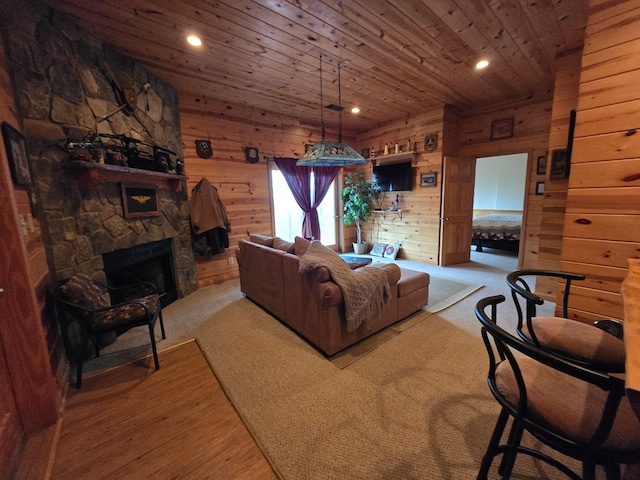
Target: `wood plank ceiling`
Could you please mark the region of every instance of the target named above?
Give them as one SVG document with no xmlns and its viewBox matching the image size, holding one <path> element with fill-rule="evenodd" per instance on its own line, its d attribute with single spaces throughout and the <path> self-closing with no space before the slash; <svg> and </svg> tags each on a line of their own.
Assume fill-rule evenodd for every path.
<svg viewBox="0 0 640 480">
<path fill-rule="evenodd" d="M 583 0 L 142 0 L 45 0 L 51 7 L 74 16 L 81 25 L 139 61 L 178 89 L 184 109 L 241 118 L 268 112 L 296 116 L 301 122 L 318 123 L 320 118 L 319 56 L 323 55 L 323 84 L 324 104 L 338 104 L 337 65 L 344 61 L 341 71 L 342 106 L 358 106 L 362 109 L 360 115 L 343 114 L 344 129 L 365 130 L 386 121 L 403 118 L 444 104 L 454 105 L 463 112 L 526 97 L 548 95 L 553 87 L 553 67 L 556 56 L 583 46 L 587 1 Z M 204 45 L 198 49 L 188 46 L 184 37 L 191 32 L 200 35 Z M 337 125 L 338 114 L 325 110 L 325 123 Z M 492 62 L 488 68 L 479 72 L 473 68 L 480 58 Z"/>
</svg>

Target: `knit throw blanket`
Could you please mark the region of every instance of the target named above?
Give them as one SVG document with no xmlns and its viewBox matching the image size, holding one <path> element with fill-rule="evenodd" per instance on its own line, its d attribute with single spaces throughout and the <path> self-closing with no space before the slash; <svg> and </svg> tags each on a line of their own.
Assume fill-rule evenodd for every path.
<svg viewBox="0 0 640 480">
<path fill-rule="evenodd" d="M 374 267 L 363 267 L 357 270 L 352 270 L 346 262 L 334 251 L 324 246 L 318 241 L 312 241 L 304 255 L 300 257 L 299 266 L 299 273 L 305 273 L 320 267 L 326 267 L 329 271 L 333 280 L 340 288 L 344 297 L 346 322 L 347 331 L 353 331 L 363 325 L 365 331 L 370 330 L 380 315 L 384 307 L 390 300 L 390 288 L 386 272 L 382 269 Z"/>
</svg>

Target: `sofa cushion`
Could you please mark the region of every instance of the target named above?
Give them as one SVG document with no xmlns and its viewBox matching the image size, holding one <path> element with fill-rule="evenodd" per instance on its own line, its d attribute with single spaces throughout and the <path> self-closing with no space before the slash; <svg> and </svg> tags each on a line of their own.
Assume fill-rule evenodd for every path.
<svg viewBox="0 0 640 480">
<path fill-rule="evenodd" d="M 390 285 L 394 285 L 397 284 L 401 277 L 401 269 L 396 264 L 392 263 L 374 263 L 359 268 L 362 269 L 375 268 L 384 270 L 387 275 L 387 279 Z"/>
<path fill-rule="evenodd" d="M 272 248 L 284 251 L 288 253 L 295 253 L 295 245 L 293 242 L 289 242 L 282 239 L 278 237 L 274 237 L 273 239 L 273 243 Z"/>
<path fill-rule="evenodd" d="M 297 256 L 301 256 L 305 254 L 309 246 L 310 242 L 310 241 L 302 237 L 296 236 L 294 240 L 295 248 L 295 253 Z"/>
<path fill-rule="evenodd" d="M 375 243 L 369 253 L 373 256 L 383 257 L 387 246 L 387 244 L 379 243 Z"/>
<path fill-rule="evenodd" d="M 428 287 L 431 279 L 427 273 L 402 268 L 400 278 L 398 281 L 398 298 L 409 294 L 421 288 Z"/>
<path fill-rule="evenodd" d="M 270 236 L 259 234 L 250 234 L 249 239 L 251 242 L 270 247 L 272 247 L 274 239 L 275 238 Z"/>
</svg>

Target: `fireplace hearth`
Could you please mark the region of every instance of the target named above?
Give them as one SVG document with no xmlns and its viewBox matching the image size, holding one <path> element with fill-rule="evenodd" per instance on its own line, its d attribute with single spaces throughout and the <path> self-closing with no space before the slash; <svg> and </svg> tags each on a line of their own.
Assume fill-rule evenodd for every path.
<svg viewBox="0 0 640 480">
<path fill-rule="evenodd" d="M 166 239 L 115 251 L 103 254 L 104 271 L 109 285 L 117 287 L 143 281 L 150 282 L 155 285 L 160 295 L 161 304 L 164 308 L 178 298 L 173 267 L 171 240 Z M 112 301 L 117 302 L 123 300 L 120 298 L 112 298 Z"/>
</svg>

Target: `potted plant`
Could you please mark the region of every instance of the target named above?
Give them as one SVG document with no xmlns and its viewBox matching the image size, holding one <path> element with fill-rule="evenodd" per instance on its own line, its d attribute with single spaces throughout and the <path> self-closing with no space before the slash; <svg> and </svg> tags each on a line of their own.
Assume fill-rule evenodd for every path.
<svg viewBox="0 0 640 480">
<path fill-rule="evenodd" d="M 354 253 L 359 254 L 366 253 L 367 243 L 362 241 L 361 225 L 366 222 L 371 215 L 371 204 L 375 195 L 373 184 L 366 179 L 364 169 L 358 168 L 355 172 L 351 172 L 346 175 L 344 188 L 342 192 L 342 199 L 344 203 L 344 218 L 343 220 L 346 225 L 356 224 L 357 242 L 353 244 Z"/>
</svg>

